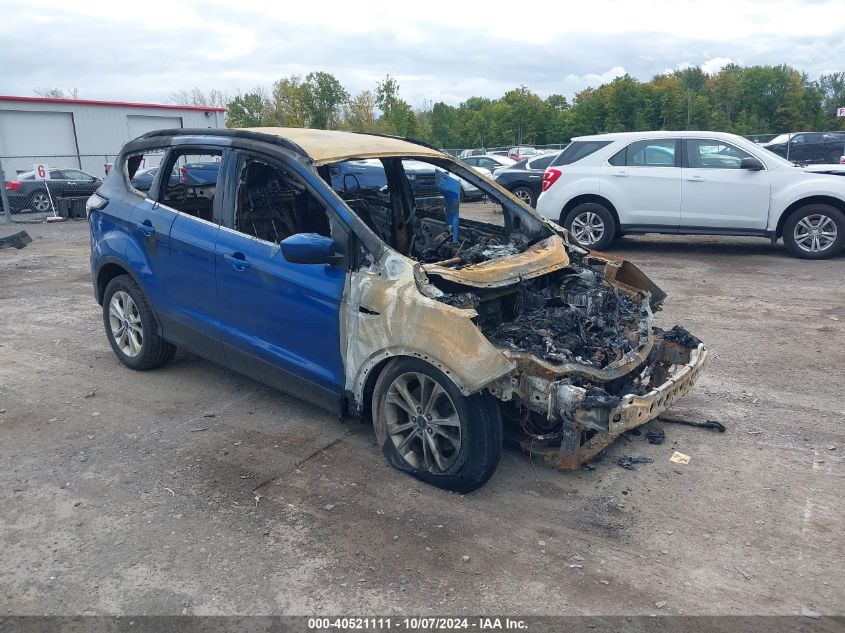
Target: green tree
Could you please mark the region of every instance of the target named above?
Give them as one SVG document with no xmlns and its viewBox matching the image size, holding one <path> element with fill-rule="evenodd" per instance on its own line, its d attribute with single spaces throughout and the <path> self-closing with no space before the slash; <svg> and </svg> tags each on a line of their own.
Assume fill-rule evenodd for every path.
<svg viewBox="0 0 845 633">
<path fill-rule="evenodd" d="M 266 97 L 258 90 L 234 97 L 227 105 L 227 114 L 226 125 L 230 128 L 256 127 L 262 125 L 262 117 L 265 106 Z"/>
<path fill-rule="evenodd" d="M 308 101 L 307 88 L 300 75 L 293 75 L 278 80 L 273 84 L 271 96 L 264 109 L 262 120 L 262 125 L 289 127 L 305 127 L 307 123 Z"/>
<path fill-rule="evenodd" d="M 344 123 L 343 127 L 350 130 L 360 132 L 372 132 L 376 131 L 376 121 L 375 110 L 376 102 L 373 93 L 368 90 L 364 90 L 353 98 L 346 104 L 344 112 Z"/>
<path fill-rule="evenodd" d="M 310 73 L 305 77 L 303 96 L 306 125 L 313 128 L 324 129 L 332 129 L 336 128 L 340 120 L 343 105 L 347 103 L 350 96 L 336 77 L 328 73 L 320 71 Z"/>
<path fill-rule="evenodd" d="M 381 123 L 387 133 L 405 137 L 414 136 L 418 133 L 418 126 L 414 112 L 410 105 L 399 97 L 399 84 L 388 73 L 382 81 L 378 82 L 375 97 L 377 107 L 382 111 Z"/>
</svg>

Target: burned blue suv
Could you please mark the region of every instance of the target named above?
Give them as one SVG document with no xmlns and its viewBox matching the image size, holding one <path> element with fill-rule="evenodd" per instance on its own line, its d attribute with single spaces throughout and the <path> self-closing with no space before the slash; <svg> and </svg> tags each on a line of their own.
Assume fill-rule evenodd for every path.
<svg viewBox="0 0 845 633">
<path fill-rule="evenodd" d="M 135 370 L 150 370 L 169 361 L 178 346 L 345 416 L 372 420 L 380 449 L 392 465 L 439 487 L 465 492 L 481 486 L 493 474 L 501 454 L 504 423 L 520 435 L 524 449 L 564 469 L 577 468 L 624 432 L 657 416 L 692 387 L 705 362 L 706 348 L 678 325 L 665 332 L 653 326 L 652 312 L 666 296 L 631 263 L 571 244 L 567 233 L 492 181 L 435 148 L 400 138 L 321 130 L 264 128 L 248 130 L 167 130 L 149 133 L 126 144 L 105 182 L 88 201 L 93 282 L 109 343 L 121 363 Z M 443 207 L 420 205 L 405 165 L 430 164 Z M 337 176 L 348 161 L 367 161 L 385 184 L 376 189 L 345 184 Z M 482 190 L 488 202 L 472 205 L 461 202 L 461 178 Z M 210 179 L 170 178 L 196 164 L 214 164 Z M 132 186 L 140 167 L 156 170 L 148 189 Z"/>
</svg>

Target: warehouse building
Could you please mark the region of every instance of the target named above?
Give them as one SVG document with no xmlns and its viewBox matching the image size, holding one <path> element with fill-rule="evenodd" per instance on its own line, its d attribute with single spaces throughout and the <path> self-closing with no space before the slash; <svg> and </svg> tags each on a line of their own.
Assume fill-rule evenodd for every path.
<svg viewBox="0 0 845 633">
<path fill-rule="evenodd" d="M 225 108 L 129 103 L 105 101 L 9 96 L 0 96 L 0 159 L 7 176 L 23 170 L 31 170 L 34 162 L 45 162 L 52 168 L 79 168 L 99 177 L 104 175 L 123 143 L 151 130 L 171 128 L 220 128 L 225 126 Z"/>
</svg>

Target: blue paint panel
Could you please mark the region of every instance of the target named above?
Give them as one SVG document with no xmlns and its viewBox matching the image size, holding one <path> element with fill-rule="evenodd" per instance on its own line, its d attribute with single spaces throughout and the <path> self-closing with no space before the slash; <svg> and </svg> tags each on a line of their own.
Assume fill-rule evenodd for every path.
<svg viewBox="0 0 845 633">
<path fill-rule="evenodd" d="M 291 264 L 282 258 L 279 246 L 228 230 L 222 229 L 218 235 L 216 260 L 219 313 L 222 341 L 246 353 L 336 393 L 342 393 L 344 377 L 339 338 L 339 310 L 345 279 L 345 270 L 324 264 Z"/>
<path fill-rule="evenodd" d="M 160 283 L 167 288 L 165 335 L 171 330 L 177 343 L 186 344 L 198 353 L 212 360 L 223 362 L 222 346 L 219 341 L 220 331 L 216 284 L 215 246 L 219 230 L 218 225 L 181 213 L 175 217 L 170 233 L 170 249 L 167 269 L 160 272 Z"/>
</svg>

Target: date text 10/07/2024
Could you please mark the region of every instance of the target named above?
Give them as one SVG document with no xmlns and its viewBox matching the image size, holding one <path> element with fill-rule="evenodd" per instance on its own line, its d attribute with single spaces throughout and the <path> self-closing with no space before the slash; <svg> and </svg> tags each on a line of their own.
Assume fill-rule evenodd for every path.
<svg viewBox="0 0 845 633">
<path fill-rule="evenodd" d="M 479 617 L 475 618 L 461 617 L 404 617 L 400 618 L 384 617 L 342 617 L 338 618 L 308 618 L 308 631 L 325 630 L 386 630 L 409 631 L 465 630 L 486 631 L 511 630 L 518 631 L 527 631 L 527 624 L 524 620 L 518 619 L 494 617 Z"/>
</svg>

